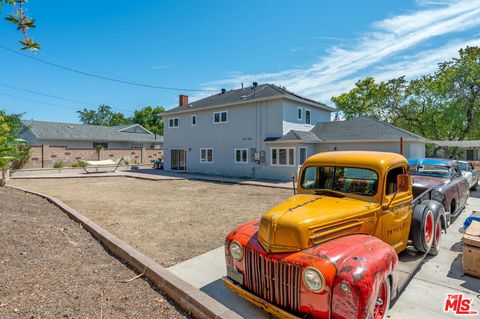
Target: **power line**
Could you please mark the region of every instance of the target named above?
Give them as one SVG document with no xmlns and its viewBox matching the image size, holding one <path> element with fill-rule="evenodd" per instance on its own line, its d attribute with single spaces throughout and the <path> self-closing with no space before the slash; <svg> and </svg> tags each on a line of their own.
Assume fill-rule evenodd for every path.
<svg viewBox="0 0 480 319">
<path fill-rule="evenodd" d="M 141 83 L 131 81 L 123 80 L 91 73 L 75 69 L 65 66 L 54 63 L 32 56 L 25 54 L 2 45 L 0 45 L 0 48 L 20 56 L 22 56 L 38 62 L 71 72 L 91 77 L 97 78 L 114 82 L 136 86 L 158 89 L 174 91 L 183 91 L 206 92 L 217 92 L 213 90 L 196 89 L 180 88 L 173 87 L 159 86 Z"/>
<path fill-rule="evenodd" d="M 120 77 L 116 74 L 114 74 L 110 72 L 105 71 L 93 66 L 78 62 L 74 60 L 56 53 L 55 54 L 42 47 L 41 52 L 43 53 L 41 54 L 46 54 L 54 58 L 60 58 L 61 60 L 65 60 L 69 62 L 88 69 L 115 77 Z M 16 42 L 19 40 L 9 36 L 0 33 L 0 37 Z M 1 12 L 0 16 L 2 16 Z"/>
<path fill-rule="evenodd" d="M 0 83 L 0 86 L 11 89 L 25 92 L 39 95 L 47 97 L 53 98 L 70 102 L 88 105 L 92 106 L 93 104 L 91 103 L 61 97 L 49 94 L 22 88 L 17 87 L 2 83 Z"/>
<path fill-rule="evenodd" d="M 94 107 L 94 104 L 92 103 L 81 101 L 71 99 L 58 96 L 27 89 L 21 88 L 6 84 L 0 82 L 0 86 L 15 90 L 21 91 L 29 93 L 57 99 L 75 103 L 83 104 L 87 106 Z M 124 109 L 116 108 L 112 108 L 112 110 L 114 110 L 124 112 L 133 113 L 133 111 Z"/>
<path fill-rule="evenodd" d="M 84 110 L 81 108 L 77 108 L 64 105 L 57 104 L 41 101 L 29 99 L 5 93 L 0 93 L 1 96 L 5 96 L 13 98 L 30 102 L 35 103 L 42 104 L 59 107 L 76 110 Z"/>
</svg>

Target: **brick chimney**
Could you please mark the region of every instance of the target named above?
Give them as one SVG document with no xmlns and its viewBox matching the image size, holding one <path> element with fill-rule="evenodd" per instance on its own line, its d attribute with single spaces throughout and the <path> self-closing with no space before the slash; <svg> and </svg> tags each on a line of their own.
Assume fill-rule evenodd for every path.
<svg viewBox="0 0 480 319">
<path fill-rule="evenodd" d="M 179 95 L 179 106 L 187 106 L 188 104 L 188 96 L 186 95 Z"/>
</svg>

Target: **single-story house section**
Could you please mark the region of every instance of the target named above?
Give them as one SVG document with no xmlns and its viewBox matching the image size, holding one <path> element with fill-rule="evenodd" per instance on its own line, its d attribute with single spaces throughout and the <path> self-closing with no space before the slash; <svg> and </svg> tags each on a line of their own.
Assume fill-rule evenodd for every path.
<svg viewBox="0 0 480 319">
<path fill-rule="evenodd" d="M 150 162 L 159 158 L 163 158 L 163 136 L 157 136 L 139 124 L 134 124 L 119 126 L 103 126 L 39 121 L 29 120 L 22 120 L 23 125 L 20 137 L 32 146 L 30 159 L 25 168 L 52 167 L 55 162 L 61 162 L 66 165 L 82 160 L 89 160 L 108 159 L 117 160 L 122 157 L 129 157 L 132 163 L 140 164 Z"/>
<path fill-rule="evenodd" d="M 271 146 L 291 143 L 296 144 L 301 148 L 307 148 L 307 152 L 310 156 L 314 152 L 359 150 L 382 151 L 401 153 L 408 158 L 420 158 L 425 156 L 425 145 L 428 141 L 423 137 L 391 125 L 366 117 L 359 117 L 351 120 L 324 122 L 316 124 L 310 132 L 305 132 L 292 130 L 280 138 L 271 138 L 267 141 Z M 299 164 L 303 163 L 304 159 L 300 157 Z"/>
<path fill-rule="evenodd" d="M 165 169 L 230 176 L 284 180 L 290 180 L 306 158 L 318 152 L 340 150 L 371 150 L 401 152 L 407 157 L 424 157 L 426 140 L 422 137 L 390 125 L 369 118 L 363 117 L 348 121 L 331 122 L 331 113 L 336 110 L 324 104 L 301 96 L 275 85 L 255 83 L 250 87 L 233 90 L 223 90 L 217 94 L 189 103 L 186 95 L 179 96 L 179 106 L 161 114 L 164 122 Z"/>
<path fill-rule="evenodd" d="M 474 161 L 477 167 L 479 165 L 480 157 L 480 140 L 443 141 L 432 141 L 434 140 L 428 142 L 439 147 L 450 148 L 455 148 L 460 151 L 460 155 L 457 159 L 461 160 Z M 448 158 L 448 154 L 444 151 L 440 149 L 438 156 Z"/>
</svg>

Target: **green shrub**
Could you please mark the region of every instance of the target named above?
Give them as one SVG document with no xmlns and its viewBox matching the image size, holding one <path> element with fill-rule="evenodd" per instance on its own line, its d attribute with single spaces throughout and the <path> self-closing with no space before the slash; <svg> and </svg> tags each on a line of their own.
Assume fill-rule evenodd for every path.
<svg viewBox="0 0 480 319">
<path fill-rule="evenodd" d="M 76 162 L 71 165 L 74 168 L 83 168 L 87 166 L 87 163 L 84 161 L 80 160 Z"/>
<path fill-rule="evenodd" d="M 64 163 L 62 161 L 58 161 L 54 163 L 53 168 L 62 168 L 64 167 Z"/>
<path fill-rule="evenodd" d="M 24 166 L 23 165 L 27 163 L 30 157 L 30 146 L 28 145 L 22 144 L 18 144 L 17 146 L 17 150 L 15 158 L 15 160 L 13 160 L 11 165 L 13 169 L 20 169 Z"/>
</svg>

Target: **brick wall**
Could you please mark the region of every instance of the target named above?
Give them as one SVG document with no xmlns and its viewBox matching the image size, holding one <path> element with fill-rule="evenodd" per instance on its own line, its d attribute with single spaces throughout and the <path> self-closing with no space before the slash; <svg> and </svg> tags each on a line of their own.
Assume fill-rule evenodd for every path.
<svg viewBox="0 0 480 319">
<path fill-rule="evenodd" d="M 474 167 L 476 169 L 480 169 L 480 161 L 470 161 Z"/>
<path fill-rule="evenodd" d="M 40 145 L 32 145 L 30 149 L 30 156 L 29 161 L 22 167 L 27 168 L 42 168 L 42 146 Z"/>
<path fill-rule="evenodd" d="M 163 160 L 164 154 L 163 155 L 163 150 L 157 149 L 146 149 L 146 158 L 145 162 L 147 162 L 148 163 L 160 158 L 161 159 Z"/>
<path fill-rule="evenodd" d="M 22 168 L 52 168 L 56 162 L 62 162 L 66 166 L 70 166 L 80 160 L 103 160 L 110 159 L 116 161 L 123 157 L 130 157 L 130 164 L 137 164 L 148 163 L 158 158 L 163 158 L 163 150 L 149 149 L 104 149 L 100 151 L 100 158 L 96 149 L 69 148 L 66 146 L 53 146 L 44 144 L 42 145 L 32 145 L 30 151 L 30 159 Z"/>
</svg>

